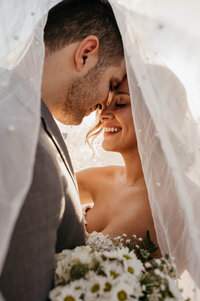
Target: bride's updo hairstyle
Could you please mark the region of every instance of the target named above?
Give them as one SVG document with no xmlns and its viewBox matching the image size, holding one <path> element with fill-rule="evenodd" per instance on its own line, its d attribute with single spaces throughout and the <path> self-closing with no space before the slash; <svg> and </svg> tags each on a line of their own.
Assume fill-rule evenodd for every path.
<svg viewBox="0 0 200 301">
<path fill-rule="evenodd" d="M 52 8 L 49 12 L 47 22 L 44 31 L 44 38 L 46 49 L 46 55 L 61 49 L 67 45 L 76 42 L 81 41 L 90 35 L 96 36 L 99 40 L 99 60 L 98 65 L 105 67 L 117 65 L 119 64 L 124 56 L 121 36 L 110 4 L 105 0 L 64 0 Z"/>
</svg>

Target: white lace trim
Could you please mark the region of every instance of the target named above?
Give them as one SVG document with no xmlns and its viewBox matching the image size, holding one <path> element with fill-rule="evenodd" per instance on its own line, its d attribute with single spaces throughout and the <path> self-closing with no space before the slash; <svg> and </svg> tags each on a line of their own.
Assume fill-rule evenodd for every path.
<svg viewBox="0 0 200 301">
<path fill-rule="evenodd" d="M 106 235 L 105 236 L 102 232 L 98 232 L 94 231 L 90 233 L 89 234 L 85 226 L 85 235 L 86 245 L 88 245 L 92 248 L 101 251 L 111 251 L 114 247 L 112 240 Z M 84 224 L 85 225 L 87 225 L 86 215 L 87 209 L 89 209 L 93 208 L 94 204 L 92 203 L 88 203 L 90 204 L 86 204 L 82 205 L 83 218 Z"/>
</svg>

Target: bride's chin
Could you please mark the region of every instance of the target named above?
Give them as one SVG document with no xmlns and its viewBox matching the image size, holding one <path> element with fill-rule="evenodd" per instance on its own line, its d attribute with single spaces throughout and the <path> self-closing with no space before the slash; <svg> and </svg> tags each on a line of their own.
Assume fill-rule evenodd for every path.
<svg viewBox="0 0 200 301">
<path fill-rule="evenodd" d="M 111 145 L 108 143 L 104 141 L 103 140 L 102 147 L 105 151 L 114 151 L 114 149 L 113 145 Z"/>
</svg>

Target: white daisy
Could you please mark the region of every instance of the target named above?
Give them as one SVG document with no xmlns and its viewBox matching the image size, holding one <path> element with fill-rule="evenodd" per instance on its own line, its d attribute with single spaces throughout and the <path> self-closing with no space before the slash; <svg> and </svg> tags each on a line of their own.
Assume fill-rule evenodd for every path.
<svg viewBox="0 0 200 301">
<path fill-rule="evenodd" d="M 144 267 L 141 261 L 137 259 L 137 258 L 134 252 L 131 252 L 123 254 L 123 260 L 124 270 L 132 275 L 134 275 L 138 277 L 141 273 L 143 270 L 144 272 Z"/>
<path fill-rule="evenodd" d="M 112 278 L 110 279 L 115 279 L 119 277 L 120 275 L 124 273 L 123 269 L 123 265 L 119 262 L 116 260 L 112 260 L 114 261 L 110 261 L 102 262 L 101 265 L 103 270 L 108 278 L 108 279 Z"/>
<path fill-rule="evenodd" d="M 113 288 L 112 293 L 113 300 L 120 301 L 125 301 L 132 300 L 131 295 L 131 288 L 129 284 L 123 281 L 119 281 L 115 287 Z"/>
<path fill-rule="evenodd" d="M 86 285 L 84 293 L 85 295 L 85 300 L 95 300 L 98 296 L 102 296 L 104 294 L 105 278 L 105 277 L 100 276 L 95 273 L 91 271 L 88 274 L 88 281 L 85 283 Z"/>
<path fill-rule="evenodd" d="M 143 265 L 140 261 L 136 260 L 131 260 L 129 261 L 125 261 L 123 262 L 124 266 L 124 270 L 128 273 L 129 273 L 130 276 L 133 275 L 137 277 L 139 277 L 144 269 Z"/>
<path fill-rule="evenodd" d="M 81 246 L 83 247 L 79 247 L 75 248 L 73 253 L 71 257 L 71 262 L 77 263 L 75 262 L 81 262 L 82 264 L 86 264 L 90 266 L 91 265 L 93 264 L 93 261 L 95 257 L 95 255 L 92 251 L 92 249 L 88 246 Z"/>
<path fill-rule="evenodd" d="M 63 286 L 59 286 L 55 288 L 55 289 L 50 292 L 49 297 L 51 301 L 80 301 L 83 299 L 80 299 L 80 291 L 76 290 L 74 290 L 74 287 L 69 284 L 70 285 Z"/>
<path fill-rule="evenodd" d="M 83 278 L 70 282 L 70 286 L 72 290 L 78 291 L 79 294 L 80 292 L 80 296 L 83 292 L 84 293 L 87 283 L 86 284 L 87 280 L 86 279 Z"/>
<path fill-rule="evenodd" d="M 123 259 L 127 260 L 131 260 L 132 259 L 136 260 L 137 258 L 134 252 L 129 250 L 127 247 L 126 247 L 122 248 L 122 249 L 118 251 L 118 256 L 119 258 L 125 260 Z"/>
<path fill-rule="evenodd" d="M 63 260 L 58 261 L 56 265 L 55 274 L 55 284 L 57 285 L 61 284 L 66 283 L 70 280 L 70 267 L 68 261 L 67 262 L 64 258 Z"/>
<path fill-rule="evenodd" d="M 95 275 L 98 277 L 94 282 L 95 284 L 98 280 L 98 283 L 100 287 L 95 297 L 99 300 L 106 301 L 111 301 L 113 287 L 115 287 L 116 280 L 110 279 L 109 279 L 106 277 L 99 276 Z M 85 300 L 90 301 L 94 301 L 94 293 L 90 292 L 89 294 L 89 290 L 87 286 L 87 291 L 85 295 Z M 92 276 L 92 273 L 91 274 Z M 90 286 L 91 288 L 91 285 Z"/>
<path fill-rule="evenodd" d="M 138 277 L 136 277 L 133 275 L 130 277 L 129 275 L 131 274 L 123 274 L 119 279 L 121 283 L 126 283 L 129 287 L 129 293 L 132 298 L 140 299 L 138 298 L 142 296 L 143 296 L 142 289 L 141 285 L 138 279 Z"/>
<path fill-rule="evenodd" d="M 74 251 L 75 250 L 66 249 L 64 250 L 62 250 L 62 252 L 55 254 L 55 259 L 58 260 L 62 260 L 71 256 Z"/>
<path fill-rule="evenodd" d="M 133 284 L 133 293 L 132 293 L 135 298 L 138 299 L 143 296 L 142 289 L 141 285 L 140 285 L 139 281 L 135 281 Z"/>
<path fill-rule="evenodd" d="M 61 286 L 57 286 L 56 288 L 52 290 L 49 294 L 49 299 L 53 301 L 57 301 L 61 300 L 62 293 L 61 292 L 62 288 Z"/>
<path fill-rule="evenodd" d="M 107 258 L 114 259 L 114 258 L 118 260 L 118 261 L 126 259 L 129 260 L 132 258 L 135 258 L 136 260 L 136 254 L 135 256 L 134 252 L 130 252 L 128 248 L 126 247 L 122 247 L 124 248 L 118 248 L 109 252 L 105 252 L 103 253 Z"/>
</svg>

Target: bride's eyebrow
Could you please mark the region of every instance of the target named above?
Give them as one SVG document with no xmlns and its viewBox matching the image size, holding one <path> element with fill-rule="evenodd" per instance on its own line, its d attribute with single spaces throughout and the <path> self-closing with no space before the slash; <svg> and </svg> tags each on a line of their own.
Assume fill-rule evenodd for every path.
<svg viewBox="0 0 200 301">
<path fill-rule="evenodd" d="M 113 95 L 120 95 L 124 94 L 129 96 L 131 95 L 127 92 L 122 91 L 118 91 Z"/>
</svg>

